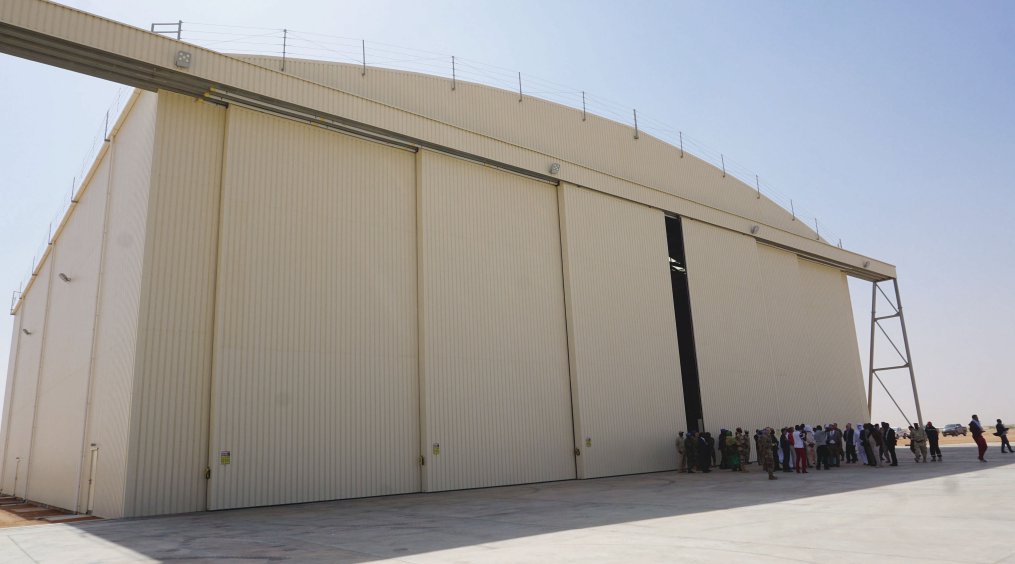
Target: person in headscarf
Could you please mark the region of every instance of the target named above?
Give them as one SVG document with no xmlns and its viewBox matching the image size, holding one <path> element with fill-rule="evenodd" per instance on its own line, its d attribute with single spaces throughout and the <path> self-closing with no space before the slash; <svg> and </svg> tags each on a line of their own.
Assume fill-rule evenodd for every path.
<svg viewBox="0 0 1015 564">
<path fill-rule="evenodd" d="M 864 431 L 864 423 L 857 423 L 854 436 L 853 436 L 855 455 L 854 462 L 858 460 L 864 465 L 868 465 L 866 441 L 866 434 Z"/>
<path fill-rule="evenodd" d="M 933 426 L 932 422 L 928 421 L 926 425 L 926 432 L 928 439 L 930 453 L 932 457 L 932 461 L 941 461 L 942 457 L 939 442 L 939 432 L 937 428 Z"/>
<path fill-rule="evenodd" d="M 728 468 L 734 471 L 741 471 L 741 463 L 739 453 L 739 442 L 738 438 L 742 431 L 737 428 L 737 437 L 729 433 L 726 434 L 724 447 L 726 464 Z"/>
<path fill-rule="evenodd" d="M 809 425 L 804 425 L 804 430 L 806 434 L 806 457 L 808 467 L 812 467 L 816 465 L 817 461 L 817 456 L 816 445 L 813 428 Z"/>
</svg>

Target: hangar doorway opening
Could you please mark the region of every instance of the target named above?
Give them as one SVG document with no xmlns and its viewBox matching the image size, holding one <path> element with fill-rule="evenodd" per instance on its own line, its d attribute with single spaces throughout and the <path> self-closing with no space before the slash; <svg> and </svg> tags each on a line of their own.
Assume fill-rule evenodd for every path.
<svg viewBox="0 0 1015 564">
<path fill-rule="evenodd" d="M 680 218 L 667 216 L 665 220 L 667 237 L 671 283 L 676 324 L 687 428 L 689 430 L 704 430 L 703 413 L 697 359 L 694 338 L 687 271 L 684 248 L 682 226 Z"/>
</svg>

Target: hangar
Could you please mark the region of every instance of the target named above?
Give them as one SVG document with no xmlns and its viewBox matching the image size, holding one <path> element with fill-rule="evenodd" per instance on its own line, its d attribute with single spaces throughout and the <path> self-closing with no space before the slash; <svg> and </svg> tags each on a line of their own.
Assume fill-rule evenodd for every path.
<svg viewBox="0 0 1015 564">
<path fill-rule="evenodd" d="M 895 280 L 895 267 L 830 244 L 760 192 L 688 153 L 619 123 L 518 93 L 427 75 L 306 60 L 290 60 L 222 54 L 43 1 L 22 1 L 0 5 L 0 51 L 137 86 L 13 312 L 15 325 L 4 405 L 0 491 L 51 505 L 107 517 L 136 516 L 618 475 L 674 469 L 673 441 L 678 429 L 776 425 L 789 419 L 859 421 L 868 414 L 846 276 L 878 281 Z"/>
</svg>

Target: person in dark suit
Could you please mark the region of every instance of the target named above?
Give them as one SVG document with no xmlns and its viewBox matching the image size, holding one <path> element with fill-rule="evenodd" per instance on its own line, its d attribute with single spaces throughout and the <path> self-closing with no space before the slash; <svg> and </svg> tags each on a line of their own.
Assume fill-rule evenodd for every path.
<svg viewBox="0 0 1015 564">
<path fill-rule="evenodd" d="M 697 458 L 700 471 L 704 473 L 709 473 L 711 464 L 711 456 L 708 451 L 709 449 L 709 445 L 704 433 L 696 433 L 696 437 L 698 442 Z"/>
<path fill-rule="evenodd" d="M 845 457 L 847 463 L 853 463 L 857 462 L 857 455 L 855 431 L 850 423 L 846 423 L 846 428 L 843 434 L 843 438 L 845 443 Z"/>
<path fill-rule="evenodd" d="M 897 435 L 894 429 L 890 427 L 887 422 L 882 422 L 882 426 L 884 439 L 885 447 L 890 457 L 891 462 L 890 466 L 898 466 L 898 462 L 896 453 Z"/>
<path fill-rule="evenodd" d="M 685 451 L 687 459 L 687 474 L 694 473 L 694 469 L 697 465 L 697 446 L 698 442 L 696 438 L 696 431 L 691 430 L 687 433 L 685 441 Z"/>
</svg>

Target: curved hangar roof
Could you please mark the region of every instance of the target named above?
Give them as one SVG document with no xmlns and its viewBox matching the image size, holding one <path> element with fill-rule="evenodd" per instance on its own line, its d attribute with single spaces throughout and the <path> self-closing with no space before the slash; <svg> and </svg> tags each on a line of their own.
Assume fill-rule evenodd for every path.
<svg viewBox="0 0 1015 564">
<path fill-rule="evenodd" d="M 592 115 L 583 120 L 579 110 L 536 98 L 519 98 L 518 93 L 460 81 L 453 90 L 449 78 L 371 67 L 364 75 L 359 65 L 287 59 L 282 73 L 280 58 L 226 55 L 42 0 L 0 3 L 0 51 L 150 90 L 162 89 L 203 97 L 213 102 L 244 105 L 395 144 L 440 151 L 551 182 L 575 184 L 741 233 L 843 269 L 852 275 L 873 281 L 896 277 L 894 266 L 828 244 L 785 210 L 744 183 L 701 160 L 644 133 L 635 138 L 632 127 Z M 187 67 L 175 65 L 179 51 L 190 53 Z M 552 163 L 560 164 L 559 172 L 549 173 Z"/>
</svg>

